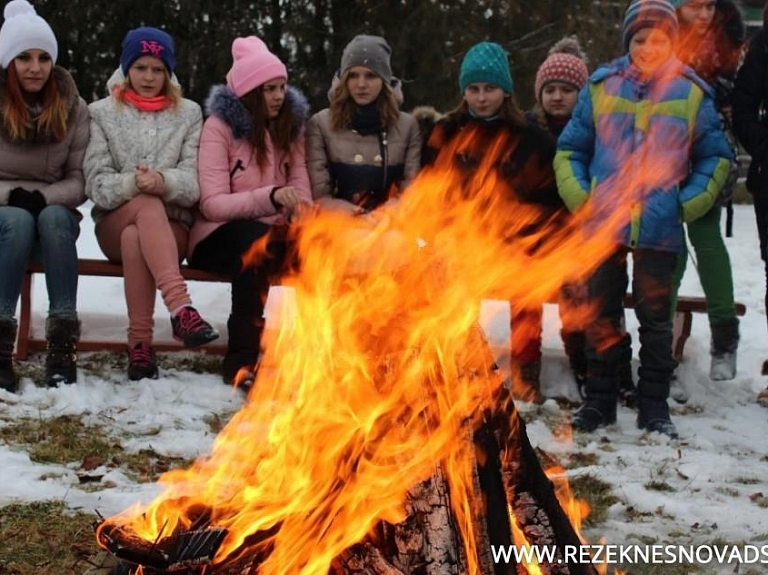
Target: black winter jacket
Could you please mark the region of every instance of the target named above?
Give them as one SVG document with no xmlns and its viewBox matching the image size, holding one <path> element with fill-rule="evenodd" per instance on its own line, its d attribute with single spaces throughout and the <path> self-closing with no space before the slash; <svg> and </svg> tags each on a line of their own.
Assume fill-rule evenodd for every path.
<svg viewBox="0 0 768 575">
<path fill-rule="evenodd" d="M 768 25 L 764 23 L 763 29 L 753 38 L 743 64 L 737 75 L 732 97 L 733 105 L 733 123 L 736 134 L 741 144 L 752 157 L 746 184 L 749 191 L 755 195 L 768 196 L 768 121 L 765 114 L 768 104 Z"/>
</svg>

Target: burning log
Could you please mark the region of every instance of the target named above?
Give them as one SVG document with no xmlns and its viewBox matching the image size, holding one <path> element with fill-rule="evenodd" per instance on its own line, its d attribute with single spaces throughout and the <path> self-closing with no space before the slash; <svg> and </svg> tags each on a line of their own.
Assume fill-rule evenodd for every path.
<svg viewBox="0 0 768 575">
<path fill-rule="evenodd" d="M 494 561 L 494 548 L 512 545 L 518 527 L 529 545 L 579 545 L 579 539 L 561 507 L 527 437 L 524 424 L 493 366 L 493 356 L 477 324 L 480 296 L 532 304 L 548 300 L 563 284 L 594 268 L 613 248 L 614 227 L 607 226 L 585 239 L 575 222 L 565 225 L 542 219 L 539 208 L 526 202 L 511 204 L 499 190 L 495 167 L 509 149 L 496 144 L 484 152 L 482 175 L 470 182 L 449 164 L 424 173 L 392 209 L 372 219 L 326 213 L 302 223 L 299 239 L 300 272 L 282 281 L 296 291 L 295 316 L 267 341 L 264 365 L 246 403 L 217 437 L 211 453 L 186 469 L 163 475 L 164 491 L 149 505 L 106 520 L 97 533 L 100 544 L 123 557 L 123 574 L 246 575 L 523 575 L 527 567 Z M 558 563 L 529 570 L 546 575 L 594 575 L 591 566 Z M 190 554 L 180 549 L 199 538 L 212 546 Z M 187 539 L 186 532 L 213 531 L 211 538 L 199 533 Z M 581 256 L 574 264 L 573 249 Z"/>
<path fill-rule="evenodd" d="M 443 464 L 436 462 L 433 474 L 408 490 L 404 507 L 407 516 L 399 523 L 379 522 L 368 537 L 344 551 L 334 560 L 331 569 L 332 575 L 463 575 L 473 572 L 470 564 L 475 565 L 478 575 L 509 575 L 527 573 L 523 565 L 494 563 L 492 548 L 513 545 L 512 519 L 520 526 L 528 544 L 564 549 L 564 545 L 577 546 L 581 543 L 558 501 L 552 483 L 547 477 L 527 436 L 524 424 L 507 390 L 500 386 L 495 404 L 484 408 L 481 417 L 468 418 L 463 428 L 464 436 L 459 445 L 474 462 L 471 485 L 465 487 L 452 485 Z M 123 527 L 102 524 L 98 534 L 99 543 L 123 562 L 114 575 L 156 575 L 178 573 L 185 575 L 241 575 L 259 572 L 259 566 L 270 552 L 268 541 L 280 528 L 250 536 L 242 544 L 240 550 L 219 563 L 213 560 L 228 531 L 210 525 L 211 513 L 204 511 L 198 513 L 192 529 L 172 534 L 153 542 L 144 541 Z M 493 359 L 478 329 L 469 338 L 466 369 L 477 379 L 498 378 L 490 367 Z M 556 564 L 537 566 L 543 575 L 595 575 L 593 566 L 565 563 L 562 552 Z M 458 517 L 463 515 L 472 535 L 471 545 L 464 541 Z"/>
</svg>

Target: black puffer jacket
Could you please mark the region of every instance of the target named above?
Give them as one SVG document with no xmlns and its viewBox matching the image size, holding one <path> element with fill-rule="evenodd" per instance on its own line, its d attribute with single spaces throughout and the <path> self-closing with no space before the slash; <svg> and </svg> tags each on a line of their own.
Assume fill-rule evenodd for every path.
<svg viewBox="0 0 768 575">
<path fill-rule="evenodd" d="M 768 23 L 764 22 L 763 28 L 752 40 L 742 66 L 738 72 L 732 97 L 733 107 L 733 123 L 736 134 L 741 144 L 752 157 L 747 179 L 747 189 L 754 194 L 768 197 L 768 123 L 764 111 L 768 106 Z"/>
</svg>

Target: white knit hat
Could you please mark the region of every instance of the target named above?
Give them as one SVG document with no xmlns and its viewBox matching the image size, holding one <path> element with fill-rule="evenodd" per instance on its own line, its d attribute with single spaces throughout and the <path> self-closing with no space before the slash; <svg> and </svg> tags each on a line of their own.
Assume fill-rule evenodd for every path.
<svg viewBox="0 0 768 575">
<path fill-rule="evenodd" d="M 49 54 L 55 64 L 58 53 L 58 47 L 56 38 L 49 24 L 41 17 L 37 13 L 27 0 L 13 0 L 4 7 L 4 22 L 0 30 L 0 66 L 5 69 L 9 66 L 12 60 L 24 51 L 32 49 L 42 50 Z"/>
</svg>

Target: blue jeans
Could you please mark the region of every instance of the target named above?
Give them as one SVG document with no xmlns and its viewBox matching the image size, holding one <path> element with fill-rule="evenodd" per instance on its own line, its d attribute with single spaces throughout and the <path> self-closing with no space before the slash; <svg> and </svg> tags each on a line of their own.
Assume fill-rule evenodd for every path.
<svg viewBox="0 0 768 575">
<path fill-rule="evenodd" d="M 46 284 L 49 298 L 49 317 L 66 318 L 77 318 L 76 305 L 78 274 L 78 260 L 76 242 L 79 232 L 78 220 L 70 209 L 60 205 L 52 205 L 45 208 L 36 219 L 27 211 L 16 207 L 0 206 L 0 319 L 9 319 L 14 317 L 26 267 L 32 261 L 41 262 L 45 271 Z"/>
</svg>

